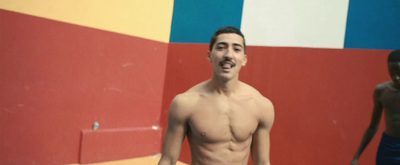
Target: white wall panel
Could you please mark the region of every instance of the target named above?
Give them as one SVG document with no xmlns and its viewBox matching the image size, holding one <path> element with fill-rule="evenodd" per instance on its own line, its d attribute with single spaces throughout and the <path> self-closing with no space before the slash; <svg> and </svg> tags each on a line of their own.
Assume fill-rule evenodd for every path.
<svg viewBox="0 0 400 165">
<path fill-rule="evenodd" d="M 295 47 L 338 48 L 343 48 L 344 42 L 346 22 L 349 0 L 244 0 L 241 28 L 246 37 L 247 45 Z"/>
</svg>

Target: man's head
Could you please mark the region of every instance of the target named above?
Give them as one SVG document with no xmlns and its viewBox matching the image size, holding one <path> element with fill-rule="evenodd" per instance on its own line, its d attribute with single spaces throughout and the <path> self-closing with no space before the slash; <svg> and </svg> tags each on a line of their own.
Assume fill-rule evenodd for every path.
<svg viewBox="0 0 400 165">
<path fill-rule="evenodd" d="M 388 57 L 388 63 L 389 73 L 394 83 L 398 86 L 400 86 L 400 49 L 399 49 L 391 52 Z"/>
<path fill-rule="evenodd" d="M 209 49 L 210 52 L 213 48 L 218 36 L 221 34 L 228 33 L 234 33 L 239 35 L 243 38 L 244 52 L 246 52 L 246 45 L 244 36 L 241 31 L 237 28 L 233 26 L 225 26 L 220 28 L 215 32 L 211 38 Z"/>
<path fill-rule="evenodd" d="M 238 79 L 238 75 L 241 69 L 241 67 L 246 65 L 247 61 L 247 57 L 245 53 L 245 44 L 243 35 L 240 30 L 234 27 L 222 27 L 215 32 L 211 39 L 210 48 L 209 52 L 207 57 L 210 62 L 213 63 L 213 77 L 226 81 L 233 79 Z"/>
</svg>

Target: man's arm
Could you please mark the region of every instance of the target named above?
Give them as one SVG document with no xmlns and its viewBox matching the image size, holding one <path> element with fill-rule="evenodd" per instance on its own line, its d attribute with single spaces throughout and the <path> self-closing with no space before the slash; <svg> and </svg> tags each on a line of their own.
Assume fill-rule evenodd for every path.
<svg viewBox="0 0 400 165">
<path fill-rule="evenodd" d="M 187 128 L 187 122 L 188 114 L 185 110 L 184 105 L 185 101 L 183 97 L 178 95 L 173 100 L 170 108 L 168 120 L 168 127 L 164 138 L 162 155 L 158 165 L 175 165 L 179 157 L 182 145 L 186 134 Z"/>
<path fill-rule="evenodd" d="M 254 165 L 270 165 L 270 157 L 269 159 L 270 151 L 270 131 L 272 127 L 274 120 L 274 109 L 273 105 L 269 100 L 265 99 L 262 104 L 263 109 L 261 111 L 259 118 L 259 124 L 253 136 L 251 148 L 252 156 L 252 161 Z"/>
<path fill-rule="evenodd" d="M 357 165 L 358 163 L 359 158 L 364 150 L 373 138 L 378 130 L 382 114 L 383 108 L 383 107 L 379 100 L 380 94 L 383 89 L 383 87 L 378 85 L 375 89 L 373 98 L 374 100 L 374 106 L 371 120 L 369 125 L 364 135 L 357 151 L 356 154 L 355 154 L 352 162 L 351 165 Z"/>
</svg>

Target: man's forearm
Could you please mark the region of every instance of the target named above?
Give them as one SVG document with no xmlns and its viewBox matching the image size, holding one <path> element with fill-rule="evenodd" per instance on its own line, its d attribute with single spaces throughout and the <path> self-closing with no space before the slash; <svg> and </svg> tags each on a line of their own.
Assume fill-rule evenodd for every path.
<svg viewBox="0 0 400 165">
<path fill-rule="evenodd" d="M 359 159 L 360 156 L 366 147 L 370 142 L 375 135 L 378 130 L 378 128 L 371 127 L 367 129 L 364 135 L 360 145 L 354 157 L 355 159 Z"/>
</svg>

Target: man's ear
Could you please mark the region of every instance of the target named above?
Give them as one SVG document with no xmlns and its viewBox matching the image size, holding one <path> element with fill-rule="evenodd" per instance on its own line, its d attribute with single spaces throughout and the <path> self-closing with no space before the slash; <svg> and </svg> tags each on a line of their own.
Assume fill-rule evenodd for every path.
<svg viewBox="0 0 400 165">
<path fill-rule="evenodd" d="M 211 56 L 210 53 L 210 51 L 208 51 L 207 56 L 208 61 L 212 62 L 212 60 L 210 56 Z"/>
<path fill-rule="evenodd" d="M 245 66 L 247 63 L 247 55 L 245 53 L 243 61 L 242 66 Z"/>
</svg>

